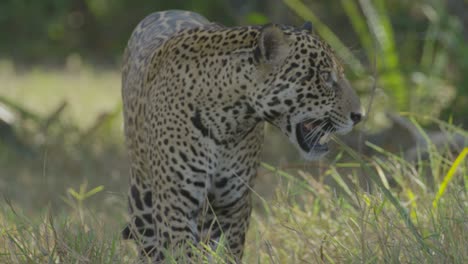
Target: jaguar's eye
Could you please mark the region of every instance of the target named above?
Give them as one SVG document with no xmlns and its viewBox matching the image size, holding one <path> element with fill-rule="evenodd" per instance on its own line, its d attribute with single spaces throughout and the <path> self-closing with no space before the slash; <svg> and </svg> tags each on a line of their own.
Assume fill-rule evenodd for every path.
<svg viewBox="0 0 468 264">
<path fill-rule="evenodd" d="M 332 76 L 330 71 L 322 71 L 320 74 L 320 76 L 322 80 L 323 81 L 329 85 L 331 85 L 333 83 Z"/>
</svg>

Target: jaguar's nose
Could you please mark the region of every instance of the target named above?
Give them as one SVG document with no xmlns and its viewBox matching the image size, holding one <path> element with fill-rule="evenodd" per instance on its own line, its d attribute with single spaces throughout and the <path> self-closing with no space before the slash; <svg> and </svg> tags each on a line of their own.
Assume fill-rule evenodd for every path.
<svg viewBox="0 0 468 264">
<path fill-rule="evenodd" d="M 354 125 L 358 124 L 362 119 L 362 115 L 361 113 L 351 112 L 350 117 L 353 122 Z"/>
</svg>

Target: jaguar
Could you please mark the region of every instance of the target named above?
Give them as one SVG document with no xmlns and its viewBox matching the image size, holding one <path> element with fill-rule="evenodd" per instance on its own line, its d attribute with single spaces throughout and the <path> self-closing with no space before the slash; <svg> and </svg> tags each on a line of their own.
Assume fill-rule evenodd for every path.
<svg viewBox="0 0 468 264">
<path fill-rule="evenodd" d="M 233 262 L 241 262 L 246 234 L 252 209 L 252 189 L 260 160 L 266 122 L 280 129 L 306 160 L 317 160 L 329 151 L 329 142 L 332 135 L 348 133 L 362 118 L 360 101 L 344 74 L 344 68 L 332 48 L 315 33 L 310 22 L 298 27 L 276 24 L 253 26 L 227 27 L 210 21 L 195 12 L 171 10 L 151 14 L 141 21 L 131 35 L 123 56 L 122 79 L 122 91 L 125 135 L 130 163 L 130 185 L 128 197 L 130 221 L 123 231 L 123 238 L 135 240 L 141 255 L 154 263 L 164 262 L 168 255 L 192 259 L 196 247 L 203 241 L 216 248 L 222 236 Z"/>
</svg>

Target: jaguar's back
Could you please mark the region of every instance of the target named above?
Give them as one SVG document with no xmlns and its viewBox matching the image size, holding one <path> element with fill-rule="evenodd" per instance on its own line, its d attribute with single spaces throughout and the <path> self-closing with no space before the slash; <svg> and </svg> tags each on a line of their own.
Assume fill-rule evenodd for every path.
<svg viewBox="0 0 468 264">
<path fill-rule="evenodd" d="M 144 77 L 151 59 L 153 52 L 159 48 L 163 43 L 176 33 L 182 30 L 197 27 L 213 25 L 206 19 L 200 15 L 189 11 L 170 10 L 168 11 L 151 13 L 139 23 L 133 32 L 129 40 L 123 56 L 122 69 L 122 95 L 124 107 L 125 131 L 128 148 L 132 164 L 141 164 L 141 158 L 139 154 L 147 148 L 144 144 L 138 142 L 138 138 L 144 137 L 143 120 L 146 103 L 143 95 Z M 147 174 L 143 168 L 134 169 L 142 174 Z M 143 179 L 147 175 L 141 175 Z"/>
<path fill-rule="evenodd" d="M 131 35 L 124 53 L 122 65 L 122 93 L 124 105 L 124 113 L 126 117 L 131 114 L 129 110 L 136 110 L 135 108 L 137 103 L 138 93 L 141 92 L 144 74 L 148 66 L 149 61 L 153 52 L 175 33 L 181 30 L 189 28 L 198 27 L 210 24 L 210 22 L 200 15 L 189 11 L 171 10 L 162 12 L 156 12 L 149 15 L 139 23 Z M 128 129 L 132 129 L 132 124 L 126 124 L 126 133 L 129 133 Z"/>
</svg>

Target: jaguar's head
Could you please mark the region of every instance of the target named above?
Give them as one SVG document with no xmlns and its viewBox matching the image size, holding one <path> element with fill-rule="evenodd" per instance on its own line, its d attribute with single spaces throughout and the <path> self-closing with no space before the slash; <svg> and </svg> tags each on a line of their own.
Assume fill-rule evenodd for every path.
<svg viewBox="0 0 468 264">
<path fill-rule="evenodd" d="M 257 44 L 253 55 L 256 62 L 257 80 L 260 84 L 252 93 L 254 107 L 259 115 L 265 120 L 280 128 L 298 148 L 304 158 L 311 160 L 318 159 L 328 152 L 328 143 L 333 133 L 344 134 L 350 131 L 362 118 L 360 100 L 343 73 L 343 68 L 331 48 L 317 36 L 312 34 L 307 23 L 305 27 L 300 29 L 273 25 L 268 25 L 261 28 L 257 40 Z"/>
</svg>

